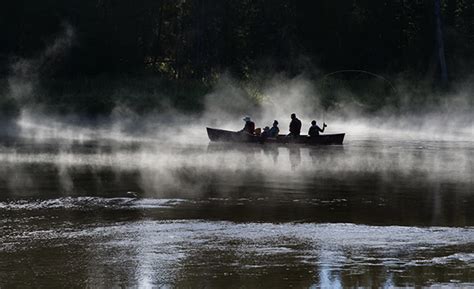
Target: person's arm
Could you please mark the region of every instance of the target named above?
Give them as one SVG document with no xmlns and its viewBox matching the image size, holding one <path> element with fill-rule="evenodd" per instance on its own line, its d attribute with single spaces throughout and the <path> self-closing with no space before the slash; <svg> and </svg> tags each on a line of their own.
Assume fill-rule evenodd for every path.
<svg viewBox="0 0 474 289">
<path fill-rule="evenodd" d="M 320 132 L 324 132 L 326 126 L 327 126 L 324 122 L 323 124 L 323 128 L 321 129 L 318 125 L 318 129 Z"/>
</svg>

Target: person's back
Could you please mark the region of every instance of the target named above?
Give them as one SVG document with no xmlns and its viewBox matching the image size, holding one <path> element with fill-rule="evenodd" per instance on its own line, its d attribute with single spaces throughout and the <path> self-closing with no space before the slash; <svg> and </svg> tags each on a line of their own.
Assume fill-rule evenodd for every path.
<svg viewBox="0 0 474 289">
<path fill-rule="evenodd" d="M 323 129 L 322 129 L 318 126 L 317 125 L 315 120 L 314 119 L 311 123 L 312 125 L 309 130 L 308 133 L 309 136 L 312 137 L 319 136 L 319 132 L 324 132 L 324 129 L 326 126 L 325 122 L 323 125 Z"/>
<path fill-rule="evenodd" d="M 255 128 L 255 123 L 253 121 L 249 120 L 247 121 L 246 121 L 243 131 L 246 132 L 250 134 L 254 134 Z"/>
<path fill-rule="evenodd" d="M 247 116 L 243 118 L 243 121 L 245 121 L 245 125 L 243 129 L 238 132 L 242 133 L 246 133 L 251 134 L 253 135 L 255 132 L 255 124 L 251 119 L 249 116 Z"/>
<path fill-rule="evenodd" d="M 279 133 L 278 123 L 279 122 L 275 120 L 272 127 L 269 131 L 269 133 L 268 133 L 270 137 L 275 138 L 277 137 Z"/>
<path fill-rule="evenodd" d="M 261 132 L 261 137 L 264 138 L 264 139 L 269 137 L 270 135 L 270 129 L 267 125 L 263 130 L 262 134 Z"/>
<path fill-rule="evenodd" d="M 279 134 L 279 128 L 277 127 L 272 127 L 269 132 L 269 136 L 273 138 L 276 138 Z"/>
<path fill-rule="evenodd" d="M 319 131 L 321 130 L 318 125 L 314 125 L 310 127 L 308 134 L 311 137 L 317 136 L 319 135 Z"/>
<path fill-rule="evenodd" d="M 291 120 L 289 128 L 290 132 L 290 135 L 294 136 L 298 136 L 300 135 L 301 127 L 302 126 L 301 122 L 297 117 L 296 119 L 296 115 L 293 113 L 291 116 Z"/>
</svg>

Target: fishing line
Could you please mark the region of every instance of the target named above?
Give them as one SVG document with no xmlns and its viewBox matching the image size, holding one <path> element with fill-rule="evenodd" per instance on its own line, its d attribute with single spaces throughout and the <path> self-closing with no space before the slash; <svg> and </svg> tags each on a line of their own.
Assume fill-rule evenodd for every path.
<svg viewBox="0 0 474 289">
<path fill-rule="evenodd" d="M 398 95 L 398 91 L 390 81 L 384 77 L 378 74 L 371 72 L 363 70 L 339 70 L 327 74 L 322 77 L 322 80 L 330 76 L 341 73 L 361 73 L 370 75 L 375 77 L 381 79 L 389 84 L 392 90 Z"/>
<path fill-rule="evenodd" d="M 336 74 L 343 73 L 360 73 L 370 75 L 374 77 L 378 78 L 388 83 L 390 87 L 397 96 L 398 92 L 393 83 L 384 77 L 378 74 L 369 71 L 354 69 L 346 69 L 344 70 L 340 70 L 329 73 L 324 75 L 321 79 L 321 81 L 323 81 L 328 77 Z M 324 106 L 323 108 L 323 122 L 324 124 L 326 108 Z"/>
</svg>

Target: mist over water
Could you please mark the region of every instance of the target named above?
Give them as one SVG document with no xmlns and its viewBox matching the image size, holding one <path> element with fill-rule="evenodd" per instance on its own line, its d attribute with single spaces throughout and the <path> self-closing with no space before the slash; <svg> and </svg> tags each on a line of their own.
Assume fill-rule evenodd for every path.
<svg viewBox="0 0 474 289">
<path fill-rule="evenodd" d="M 168 116 L 172 122 L 150 121 L 141 132 L 130 132 L 128 124 L 113 123 L 102 127 L 88 127 L 51 117 L 40 117 L 24 112 L 18 120 L 18 137 L 4 139 L 0 147 L 0 211 L 1 217 L 1 285 L 20 284 L 28 286 L 40 281 L 17 266 L 26 262 L 51 285 L 79 284 L 95 287 L 106 283 L 118 286 L 189 286 L 196 283 L 218 288 L 228 283 L 255 286 L 261 281 L 278 286 L 314 287 L 436 285 L 456 282 L 463 286 L 472 286 L 474 206 L 472 163 L 474 148 L 471 134 L 437 133 L 435 129 L 416 132 L 428 122 L 409 130 L 402 119 L 393 130 L 387 128 L 395 119 L 370 125 L 374 121 L 325 118 L 332 132 L 347 132 L 344 146 L 307 147 L 303 146 L 240 145 L 209 143 L 205 134 L 208 116 L 191 121 L 185 117 Z M 231 129 L 240 129 L 241 117 L 225 118 L 214 125 Z M 286 121 L 280 121 L 283 132 Z"/>
<path fill-rule="evenodd" d="M 431 45 L 426 20 L 417 2 L 395 11 L 372 4 L 342 3 L 345 8 L 323 4 L 329 16 L 303 12 L 307 4 L 238 3 L 185 5 L 187 1 L 155 3 L 146 13 L 102 0 L 96 5 L 77 5 L 73 10 L 60 5 L 38 18 L 35 10 L 47 4 L 8 8 L 13 17 L 29 22 L 49 17 L 48 26 L 30 30 L 28 22 L 9 29 L 0 57 L 1 67 L 0 92 L 0 288 L 32 287 L 241 288 L 449 287 L 474 288 L 474 94 L 473 77 L 466 74 L 470 53 L 468 4 L 452 1 L 443 5 L 452 19 L 447 31 L 447 57 L 451 87 L 441 88 L 420 79 L 422 69 L 434 75 L 437 68 L 426 60 L 413 64 L 421 44 Z M 281 133 L 287 135 L 291 112 L 303 122 L 302 134 L 306 134 L 312 120 L 328 124 L 324 134 L 345 133 L 344 145 L 326 146 L 209 143 L 206 126 L 236 131 L 244 127 L 243 117 L 249 115 L 261 129 L 278 119 Z M 314 58 L 339 55 L 351 56 L 327 60 L 325 69 L 339 67 L 345 62 L 397 73 L 389 67 L 409 64 L 401 75 L 382 75 L 360 70 L 347 70 L 350 75 L 318 69 Z M 279 73 L 273 68 L 260 68 L 254 49 L 272 52 L 291 74 Z M 368 27 L 378 9 L 381 15 L 399 16 L 392 24 L 404 29 Z M 246 75 L 235 79 L 231 73 L 215 70 L 229 65 Z M 364 33 L 365 45 L 343 36 L 348 33 Z M 335 24 L 331 15 L 355 14 Z M 352 52 L 346 54 L 341 44 L 345 40 Z M 369 44 L 381 53 L 367 54 Z M 312 55 L 287 55 L 309 51 Z M 255 28 L 270 32 L 261 36 Z M 210 36 L 201 37 L 206 26 Z M 305 43 L 309 34 L 316 41 Z M 225 47 L 234 42 L 236 51 Z M 210 44 L 208 39 L 225 39 Z M 418 78 L 410 79 L 412 69 Z M 296 15 L 302 19 L 290 21 Z"/>
<path fill-rule="evenodd" d="M 474 140 L 473 119 L 468 98 L 462 95 L 453 96 L 452 101 L 416 112 L 387 108 L 377 113 L 368 114 L 348 97 L 335 107 L 324 109 L 317 89 L 306 78 L 282 79 L 277 77 L 262 85 L 259 94 L 250 94 L 230 79 L 223 79 L 205 98 L 205 110 L 201 113 L 187 114 L 171 109 L 154 114 L 138 115 L 119 104 L 110 117 L 94 122 L 75 116 L 59 116 L 48 112 L 47 108 L 25 105 L 15 119 L 14 127 L 0 143 L 0 261 L 0 287 L 15 284 L 29 286 L 33 284 L 66 286 L 71 284 L 96 287 L 105 285 L 139 287 L 156 286 L 188 287 L 197 284 L 210 287 L 235 286 L 257 287 L 262 282 L 279 287 L 324 287 L 371 286 L 378 287 L 456 284 L 473 287 L 474 214 L 473 175 Z M 239 131 L 243 126 L 242 116 L 251 115 L 259 128 L 269 125 L 277 118 L 282 133 L 287 133 L 289 116 L 294 111 L 302 121 L 305 134 L 312 119 L 329 124 L 325 133 L 347 133 L 342 146 L 278 146 L 254 144 L 244 145 L 209 143 L 205 126 Z M 21 264 L 33 264 L 27 270 Z"/>
</svg>

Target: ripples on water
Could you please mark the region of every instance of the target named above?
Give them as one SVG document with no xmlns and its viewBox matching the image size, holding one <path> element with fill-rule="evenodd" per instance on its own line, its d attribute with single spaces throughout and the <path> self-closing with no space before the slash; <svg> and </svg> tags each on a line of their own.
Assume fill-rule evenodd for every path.
<svg viewBox="0 0 474 289">
<path fill-rule="evenodd" d="M 132 141 L 125 143 L 105 141 L 30 143 L 26 140 L 14 140 L 0 145 L 0 287 L 23 285 L 99 287 L 103 286 L 240 287 L 336 287 L 359 286 L 384 287 L 414 285 L 474 286 L 474 209 L 472 162 L 474 149 L 473 142 L 406 141 L 349 139 L 344 146 L 308 147 L 237 146 L 197 144 L 166 144 L 149 141 Z"/>
</svg>

